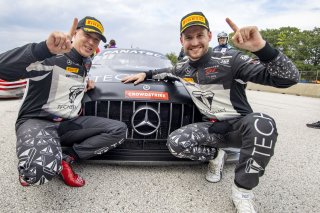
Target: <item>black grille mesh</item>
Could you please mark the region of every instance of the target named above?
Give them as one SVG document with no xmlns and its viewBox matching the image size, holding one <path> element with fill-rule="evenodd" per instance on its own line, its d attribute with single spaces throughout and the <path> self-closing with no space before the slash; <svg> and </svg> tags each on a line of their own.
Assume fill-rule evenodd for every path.
<svg viewBox="0 0 320 213">
<path fill-rule="evenodd" d="M 88 115 L 95 116 L 104 117 L 112 119 L 119 120 L 127 124 L 128 130 L 127 139 L 152 140 L 159 140 L 163 139 L 166 140 L 169 134 L 173 131 L 179 128 L 188 124 L 201 121 L 201 116 L 199 112 L 194 105 L 170 103 L 139 102 L 137 101 L 109 101 L 102 100 L 98 101 L 88 102 L 84 104 L 84 115 Z M 159 113 L 161 119 L 161 123 L 159 129 L 154 133 L 150 135 L 145 136 L 137 133 L 133 130 L 131 123 L 131 119 L 134 112 L 141 106 L 146 106 L 151 107 Z M 149 118 L 152 123 L 155 117 L 149 117 Z"/>
</svg>

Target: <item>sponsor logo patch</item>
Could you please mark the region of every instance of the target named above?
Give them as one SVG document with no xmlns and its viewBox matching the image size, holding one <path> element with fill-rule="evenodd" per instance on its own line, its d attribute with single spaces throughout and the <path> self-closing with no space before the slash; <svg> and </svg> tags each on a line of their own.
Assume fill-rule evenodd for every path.
<svg viewBox="0 0 320 213">
<path fill-rule="evenodd" d="M 183 78 L 183 80 L 189 83 L 195 84 L 193 83 L 195 83 L 193 78 Z"/>
<path fill-rule="evenodd" d="M 190 75 L 191 71 L 191 70 L 188 66 L 187 69 L 185 71 L 186 74 Z"/>
<path fill-rule="evenodd" d="M 210 75 L 208 74 L 213 73 L 217 71 L 217 68 L 215 67 L 207 67 L 209 68 L 205 68 L 205 75 Z"/>
<path fill-rule="evenodd" d="M 84 78 L 82 76 L 74 74 L 66 74 L 66 77 L 69 78 L 75 78 L 73 79 Z"/>
<path fill-rule="evenodd" d="M 96 27 L 97 28 L 102 32 L 104 32 L 104 29 L 100 23 L 94 20 L 90 19 L 86 19 L 86 21 L 85 25 L 90 26 Z"/>
<path fill-rule="evenodd" d="M 228 65 L 229 63 L 229 59 L 221 59 L 220 62 L 220 64 L 224 65 Z"/>
<path fill-rule="evenodd" d="M 249 57 L 248 55 L 243 55 L 239 57 L 241 58 L 239 59 L 241 59 L 245 61 L 246 61 L 250 58 Z"/>
<path fill-rule="evenodd" d="M 73 64 L 72 63 L 72 62 L 69 58 L 67 61 L 68 66 L 69 65 Z"/>
<path fill-rule="evenodd" d="M 260 64 L 260 61 L 257 59 L 251 59 L 249 62 L 249 63 L 254 64 Z"/>
<path fill-rule="evenodd" d="M 77 73 L 79 72 L 79 68 L 71 67 L 66 67 L 66 71 L 68 72 Z"/>
<path fill-rule="evenodd" d="M 193 15 L 189 16 L 182 20 L 182 28 L 184 28 L 188 23 L 197 21 L 200 22 L 204 23 L 205 25 L 205 17 L 200 15 Z"/>
<path fill-rule="evenodd" d="M 70 91 L 69 95 L 69 99 L 70 103 L 74 103 L 75 100 L 79 94 L 81 94 L 84 89 L 84 86 L 82 85 L 78 85 L 80 86 L 73 86 L 68 90 Z"/>
<path fill-rule="evenodd" d="M 152 91 L 134 90 L 125 90 L 125 97 L 128 98 L 142 99 L 159 100 L 169 100 L 169 97 L 168 92 L 162 92 Z"/>
</svg>

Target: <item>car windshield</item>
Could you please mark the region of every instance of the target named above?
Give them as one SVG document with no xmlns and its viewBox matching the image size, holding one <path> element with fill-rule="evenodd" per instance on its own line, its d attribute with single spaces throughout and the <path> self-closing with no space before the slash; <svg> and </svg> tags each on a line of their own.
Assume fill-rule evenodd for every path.
<svg viewBox="0 0 320 213">
<path fill-rule="evenodd" d="M 110 67 L 114 69 L 155 69 L 171 67 L 172 66 L 170 60 L 165 56 L 159 53 L 154 52 L 150 51 L 135 49 L 106 49 L 100 53 L 95 57 L 93 61 L 93 65 L 105 65 Z"/>
</svg>

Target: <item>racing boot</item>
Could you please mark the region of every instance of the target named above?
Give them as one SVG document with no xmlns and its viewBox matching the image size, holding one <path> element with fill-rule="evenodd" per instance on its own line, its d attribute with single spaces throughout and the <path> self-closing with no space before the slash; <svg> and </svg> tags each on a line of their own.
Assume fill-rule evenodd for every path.
<svg viewBox="0 0 320 213">
<path fill-rule="evenodd" d="M 233 203 L 236 208 L 236 212 L 239 213 L 255 213 L 257 212 L 257 208 L 253 201 L 254 195 L 252 191 L 253 190 L 249 190 L 242 188 L 237 187 L 235 184 L 233 184 L 232 189 L 232 199 Z"/>
<path fill-rule="evenodd" d="M 73 187 L 81 187 L 85 185 L 85 180 L 73 171 L 70 165 L 70 163 L 65 160 L 62 160 L 62 168 L 61 173 L 60 173 L 66 185 Z"/>
<path fill-rule="evenodd" d="M 313 128 L 320 129 L 320 121 L 318 121 L 318 122 L 306 124 L 307 127 Z"/>
<path fill-rule="evenodd" d="M 22 187 L 23 185 L 23 187 L 32 186 L 30 184 L 25 181 L 22 177 L 22 176 L 19 175 L 19 181 Z"/>
<path fill-rule="evenodd" d="M 208 166 L 208 170 L 206 174 L 206 179 L 207 181 L 215 183 L 220 181 L 222 177 L 222 173 L 225 161 L 227 157 L 227 155 L 225 151 L 221 149 L 218 149 L 218 153 L 215 159 L 211 160 L 209 160 Z"/>
</svg>

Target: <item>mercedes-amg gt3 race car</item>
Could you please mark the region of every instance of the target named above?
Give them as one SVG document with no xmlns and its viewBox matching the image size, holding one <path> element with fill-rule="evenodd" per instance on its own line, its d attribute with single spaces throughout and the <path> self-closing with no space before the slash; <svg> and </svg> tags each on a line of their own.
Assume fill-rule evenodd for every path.
<svg viewBox="0 0 320 213">
<path fill-rule="evenodd" d="M 88 92 L 84 100 L 84 115 L 90 115 L 104 117 L 122 121 L 126 123 L 128 127 L 127 137 L 124 143 L 118 147 L 94 159 L 130 161 L 186 161 L 186 159 L 180 159 L 173 156 L 167 148 L 166 143 L 168 135 L 173 131 L 188 124 L 202 121 L 202 116 L 193 103 L 188 93 L 181 83 L 177 81 L 166 81 L 148 80 L 137 85 L 131 84 L 122 84 L 121 79 L 126 76 L 149 70 L 164 68 L 172 66 L 170 61 L 165 55 L 151 51 L 139 49 L 116 49 L 112 48 L 103 50 L 94 58 L 92 67 L 89 73 L 90 79 L 95 81 L 95 89 Z M 237 160 L 239 156 L 239 150 L 231 148 L 226 150 L 228 154 L 227 161 L 232 162 Z"/>
</svg>

